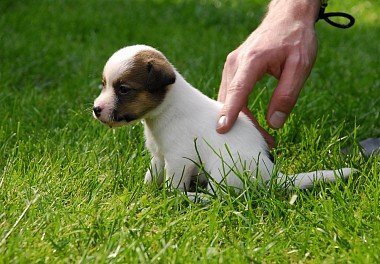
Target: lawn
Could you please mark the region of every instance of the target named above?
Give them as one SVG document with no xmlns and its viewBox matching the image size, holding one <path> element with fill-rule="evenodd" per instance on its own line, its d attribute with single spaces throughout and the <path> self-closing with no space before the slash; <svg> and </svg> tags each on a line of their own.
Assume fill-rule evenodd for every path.
<svg viewBox="0 0 380 264">
<path fill-rule="evenodd" d="M 323 168 L 354 167 L 360 171 L 347 181 L 330 184 L 319 184 L 311 190 L 286 192 L 273 188 L 250 188 L 243 197 L 214 198 L 207 204 L 189 202 L 183 194 L 142 184 L 150 159 L 149 153 L 145 151 L 142 124 L 110 130 L 92 118 L 92 103 L 98 94 L 102 68 L 108 57 L 116 50 L 124 46 L 139 43 L 149 44 L 162 50 L 189 82 L 211 97 L 216 98 L 225 58 L 259 23 L 265 11 L 267 1 L 217 1 L 153 0 L 149 1 L 63 0 L 0 0 L 0 263 L 69 263 L 73 262 L 110 263 L 190 263 L 302 262 L 313 263 L 380 263 L 380 156 L 365 158 L 360 153 L 357 142 L 368 137 L 380 137 L 380 4 L 376 1 L 333 1 L 328 9 L 347 11 L 356 17 L 357 23 L 352 29 L 340 30 L 321 22 L 317 24 L 319 51 L 317 61 L 289 120 L 283 129 L 271 132 L 276 138 L 277 146 L 273 153 L 284 172 L 291 173 Z M 276 82 L 267 76 L 256 86 L 249 105 L 263 125 L 269 96 Z M 351 147 L 351 155 L 343 155 L 340 150 L 346 147 Z"/>
</svg>

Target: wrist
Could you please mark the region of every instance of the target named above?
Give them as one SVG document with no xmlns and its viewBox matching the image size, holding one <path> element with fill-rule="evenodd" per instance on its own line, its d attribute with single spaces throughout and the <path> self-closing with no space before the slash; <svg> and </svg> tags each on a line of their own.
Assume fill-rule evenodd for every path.
<svg viewBox="0 0 380 264">
<path fill-rule="evenodd" d="M 264 20 L 268 19 L 272 21 L 280 21 L 285 22 L 290 20 L 294 22 L 298 22 L 307 25 L 314 26 L 315 22 L 317 19 L 321 5 L 321 0 L 272 0 L 269 6 L 267 14 Z"/>
</svg>

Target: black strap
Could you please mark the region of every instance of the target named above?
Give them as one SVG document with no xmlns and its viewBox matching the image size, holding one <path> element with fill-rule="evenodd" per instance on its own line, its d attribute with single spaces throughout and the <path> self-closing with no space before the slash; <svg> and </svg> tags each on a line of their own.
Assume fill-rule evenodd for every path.
<svg viewBox="0 0 380 264">
<path fill-rule="evenodd" d="M 327 6 L 327 4 L 322 4 L 322 5 L 320 9 L 317 21 L 321 19 L 325 20 L 327 23 L 338 28 L 340 28 L 344 29 L 349 28 L 354 25 L 355 21 L 355 18 L 349 14 L 341 12 L 333 12 L 325 13 L 325 10 Z M 333 17 L 342 17 L 347 19 L 348 20 L 347 23 L 343 24 L 338 23 L 330 19 Z"/>
</svg>

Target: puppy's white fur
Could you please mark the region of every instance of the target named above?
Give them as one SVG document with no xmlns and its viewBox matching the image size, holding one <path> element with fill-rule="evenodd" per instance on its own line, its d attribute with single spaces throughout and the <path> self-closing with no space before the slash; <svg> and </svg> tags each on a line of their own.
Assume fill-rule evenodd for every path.
<svg viewBox="0 0 380 264">
<path fill-rule="evenodd" d="M 318 171 L 286 176 L 280 172 L 277 172 L 273 163 L 267 156 L 268 150 L 266 142 L 247 116 L 241 113 L 233 127 L 227 134 L 218 134 L 215 129 L 216 122 L 222 104 L 209 98 L 196 89 L 183 78 L 171 65 L 175 75 L 175 82 L 167 87 L 167 91 L 164 100 L 156 108 L 143 116 L 146 141 L 146 146 L 152 154 L 151 167 L 147 172 L 145 178 L 145 182 L 151 182 L 156 175 L 158 182 L 170 181 L 171 187 L 183 190 L 188 190 L 194 177 L 199 174 L 199 164 L 212 179 L 208 179 L 207 189 L 211 191 L 215 190 L 215 184 L 224 184 L 235 188 L 239 190 L 243 188 L 242 173 L 246 175 L 252 180 L 261 179 L 265 182 L 274 176 L 278 183 L 284 183 L 287 188 L 291 187 L 310 188 L 315 180 L 334 181 L 337 176 L 347 177 L 353 171 L 349 167 L 333 171 Z M 108 83 L 119 76 L 129 67 L 133 64 L 133 58 L 141 51 L 159 52 L 150 47 L 142 45 L 137 45 L 120 49 L 109 59 L 104 68 L 104 75 Z M 113 90 L 107 87 L 95 101 L 95 106 L 100 106 L 105 109 L 98 119 L 112 126 L 117 124 L 108 118 L 115 104 L 115 98 Z"/>
</svg>

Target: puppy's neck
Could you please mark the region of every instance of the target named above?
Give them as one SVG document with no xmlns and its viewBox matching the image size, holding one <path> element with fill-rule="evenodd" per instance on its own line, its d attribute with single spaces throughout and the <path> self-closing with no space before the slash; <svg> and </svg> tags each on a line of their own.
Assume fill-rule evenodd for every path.
<svg viewBox="0 0 380 264">
<path fill-rule="evenodd" d="M 176 71 L 176 79 L 175 83 L 170 86 L 166 95 L 162 103 L 154 110 L 145 117 L 145 124 L 149 130 L 153 132 L 162 130 L 170 127 L 172 122 L 176 122 L 179 118 L 184 119 L 190 114 L 191 114 L 193 110 L 197 108 L 196 104 L 200 102 L 201 97 L 206 97 L 192 86 Z"/>
</svg>

